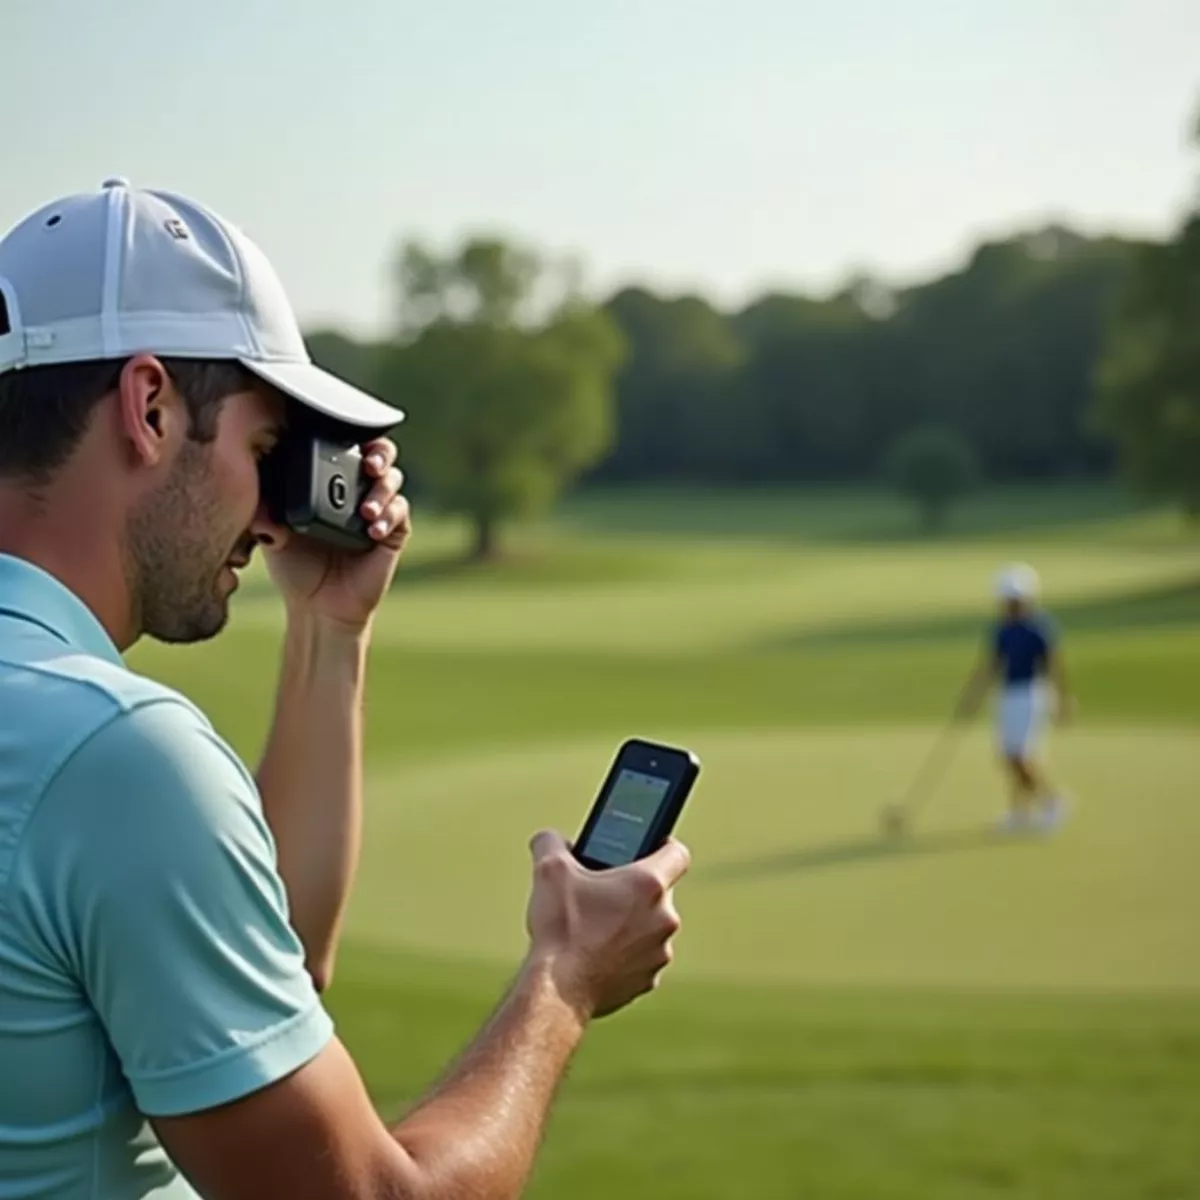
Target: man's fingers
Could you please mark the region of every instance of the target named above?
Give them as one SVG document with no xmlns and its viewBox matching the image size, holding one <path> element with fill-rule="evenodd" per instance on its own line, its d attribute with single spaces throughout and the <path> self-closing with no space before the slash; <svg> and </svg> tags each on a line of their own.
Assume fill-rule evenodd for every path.
<svg viewBox="0 0 1200 1200">
<path fill-rule="evenodd" d="M 377 477 L 382 477 L 396 462 L 398 455 L 397 445 L 388 438 L 380 438 L 366 444 L 363 448 L 364 459 L 368 470 Z"/>
<path fill-rule="evenodd" d="M 664 845 L 644 860 L 645 864 L 663 884 L 668 891 L 682 878 L 689 868 L 691 858 L 689 850 L 683 843 L 673 838 L 669 838 Z"/>
<path fill-rule="evenodd" d="M 408 501 L 403 496 L 395 496 L 388 504 L 379 517 L 370 527 L 371 535 L 379 539 L 387 539 L 391 542 L 396 542 L 398 537 L 401 544 L 410 532 L 411 521 Z"/>
<path fill-rule="evenodd" d="M 380 517 L 398 495 L 403 482 L 403 474 L 396 468 L 391 468 L 375 483 L 361 505 L 360 511 L 365 520 L 372 521 Z"/>
</svg>

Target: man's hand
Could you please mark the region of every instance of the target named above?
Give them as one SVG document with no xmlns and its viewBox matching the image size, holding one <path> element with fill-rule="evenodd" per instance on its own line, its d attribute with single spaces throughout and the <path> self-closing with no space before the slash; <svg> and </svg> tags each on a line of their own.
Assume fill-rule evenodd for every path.
<svg viewBox="0 0 1200 1200">
<path fill-rule="evenodd" d="M 377 545 L 366 552 L 345 551 L 293 533 L 281 546 L 263 548 L 269 571 L 290 613 L 319 617 L 351 630 L 365 629 L 388 590 L 402 552 L 411 534 L 411 518 L 407 500 L 399 493 L 404 478 L 396 466 L 397 448 L 391 440 L 382 437 L 363 446 L 365 469 L 376 481 L 360 510 Z"/>
<path fill-rule="evenodd" d="M 526 922 L 531 939 L 531 958 L 549 963 L 558 992 L 586 1019 L 609 1015 L 657 986 L 662 973 L 672 960 L 672 939 L 681 926 L 673 903 L 672 889 L 689 868 L 690 856 L 684 845 L 672 839 L 654 854 L 629 865 L 602 871 L 587 870 L 574 858 L 561 835 L 544 831 L 533 838 L 534 880 Z"/>
<path fill-rule="evenodd" d="M 688 868 L 688 852 L 674 840 L 649 858 L 625 867 L 592 872 L 579 865 L 560 836 L 548 832 L 533 838 L 534 883 L 527 916 L 532 945 L 524 968 L 493 1017 L 443 1079 L 392 1131 L 385 1127 L 352 1060 L 336 1038 L 311 1062 L 238 1100 L 190 1115 L 154 1119 L 163 1146 L 198 1191 L 212 1200 L 375 1200 L 384 1195 L 400 1200 L 436 1200 L 465 1196 L 515 1200 L 524 1193 L 554 1094 L 590 1018 L 613 1012 L 653 988 L 671 957 L 670 942 L 680 923 L 671 902 L 671 888 Z"/>
</svg>

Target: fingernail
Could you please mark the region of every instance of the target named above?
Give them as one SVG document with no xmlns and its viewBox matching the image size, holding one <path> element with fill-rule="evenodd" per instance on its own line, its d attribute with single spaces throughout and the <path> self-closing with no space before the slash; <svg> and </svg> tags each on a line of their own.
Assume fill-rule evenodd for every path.
<svg viewBox="0 0 1200 1200">
<path fill-rule="evenodd" d="M 364 516 L 369 520 L 374 518 L 379 515 L 380 509 L 380 504 L 375 501 L 370 501 L 365 504 L 363 510 Z"/>
<path fill-rule="evenodd" d="M 387 522 L 383 520 L 378 520 L 371 527 L 372 533 L 378 536 L 384 536 L 387 534 L 388 530 Z"/>
<path fill-rule="evenodd" d="M 369 464 L 373 469 L 378 470 L 382 468 L 384 464 L 384 461 L 382 456 L 378 454 L 371 454 L 367 460 Z"/>
</svg>

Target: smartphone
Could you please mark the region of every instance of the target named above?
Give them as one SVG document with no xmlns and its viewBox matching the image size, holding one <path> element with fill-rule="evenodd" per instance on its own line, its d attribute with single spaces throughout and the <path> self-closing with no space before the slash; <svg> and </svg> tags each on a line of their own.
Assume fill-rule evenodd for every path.
<svg viewBox="0 0 1200 1200">
<path fill-rule="evenodd" d="M 657 850 L 673 830 L 701 769 L 699 759 L 688 750 L 634 738 L 625 742 L 619 749 L 573 848 L 574 856 L 585 866 L 597 870 L 628 864 Z"/>
</svg>

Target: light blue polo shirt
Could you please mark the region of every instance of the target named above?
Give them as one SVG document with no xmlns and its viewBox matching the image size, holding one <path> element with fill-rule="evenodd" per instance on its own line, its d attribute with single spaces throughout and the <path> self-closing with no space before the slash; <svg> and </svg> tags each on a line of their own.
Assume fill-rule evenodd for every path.
<svg viewBox="0 0 1200 1200">
<path fill-rule="evenodd" d="M 285 1075 L 315 1056 L 332 1035 L 332 1024 L 305 969 L 254 779 L 201 713 L 179 694 L 129 671 L 103 628 L 81 601 L 46 572 L 10 556 L 0 555 L 0 1200 L 121 1200 L 192 1197 L 193 1193 L 159 1147 L 146 1117 L 187 1113 L 239 1098 Z"/>
</svg>

